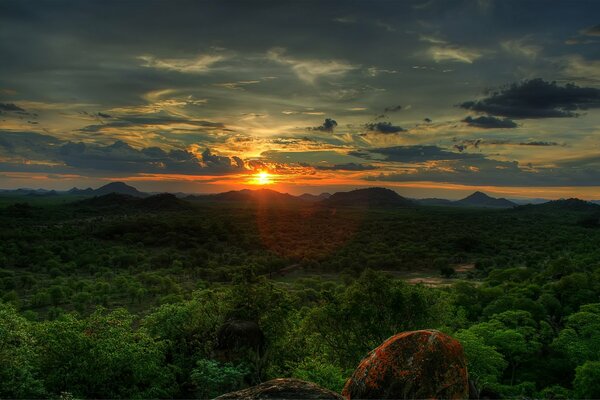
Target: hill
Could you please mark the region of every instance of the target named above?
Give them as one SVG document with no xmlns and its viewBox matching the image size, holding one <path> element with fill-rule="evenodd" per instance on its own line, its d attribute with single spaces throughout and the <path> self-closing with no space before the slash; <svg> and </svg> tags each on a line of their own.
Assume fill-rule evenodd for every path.
<svg viewBox="0 0 600 400">
<path fill-rule="evenodd" d="M 454 202 L 455 204 L 460 206 L 477 207 L 500 208 L 512 208 L 518 205 L 504 198 L 494 198 L 482 192 L 478 191 L 465 198 Z"/>
<path fill-rule="evenodd" d="M 222 193 L 206 195 L 191 195 L 186 197 L 185 200 L 196 201 L 221 202 L 233 203 L 231 202 L 242 203 L 270 203 L 289 204 L 301 202 L 302 200 L 296 197 L 286 193 L 282 193 L 268 189 L 260 189 L 256 190 L 245 189 L 237 191 L 230 191 Z"/>
<path fill-rule="evenodd" d="M 341 207 L 349 206 L 372 207 L 410 207 L 416 205 L 412 201 L 401 196 L 393 190 L 377 187 L 361 189 L 346 192 L 336 192 L 328 198 L 319 202 L 323 205 Z"/>
<path fill-rule="evenodd" d="M 330 197 L 332 195 L 329 193 L 322 193 L 318 195 L 316 195 L 308 193 L 301 194 L 303 195 L 298 196 L 299 199 L 310 202 L 316 202 L 324 200 Z"/>
<path fill-rule="evenodd" d="M 453 201 L 445 199 L 437 198 L 426 198 L 424 199 L 419 199 L 415 201 L 420 205 L 429 206 L 452 206 L 457 205 Z"/>
<path fill-rule="evenodd" d="M 119 194 L 128 195 L 136 197 L 143 197 L 146 195 L 139 191 L 134 187 L 126 184 L 123 182 L 112 182 L 99 188 L 94 190 L 92 194 L 96 196 L 100 196 L 111 193 L 115 193 Z"/>
<path fill-rule="evenodd" d="M 567 199 L 563 199 L 550 201 L 540 204 L 531 204 L 518 207 L 519 210 L 542 211 L 562 211 L 585 212 L 595 213 L 600 212 L 600 205 L 576 198 L 571 198 Z"/>
</svg>

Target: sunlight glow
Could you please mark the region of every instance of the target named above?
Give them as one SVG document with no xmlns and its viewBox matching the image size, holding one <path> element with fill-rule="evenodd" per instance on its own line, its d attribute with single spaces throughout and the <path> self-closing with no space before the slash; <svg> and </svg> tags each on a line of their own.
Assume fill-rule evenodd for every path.
<svg viewBox="0 0 600 400">
<path fill-rule="evenodd" d="M 273 183 L 272 176 L 272 175 L 267 172 L 263 171 L 261 171 L 256 174 L 255 174 L 254 178 L 253 183 L 259 185 L 268 185 Z"/>
</svg>

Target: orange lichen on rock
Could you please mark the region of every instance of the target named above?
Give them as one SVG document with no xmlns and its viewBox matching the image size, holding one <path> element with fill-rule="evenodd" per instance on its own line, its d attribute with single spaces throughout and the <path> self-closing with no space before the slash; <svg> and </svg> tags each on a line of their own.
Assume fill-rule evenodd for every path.
<svg viewBox="0 0 600 400">
<path fill-rule="evenodd" d="M 346 384 L 342 394 L 348 399 L 459 399 L 468 398 L 468 377 L 462 345 L 456 340 L 438 331 L 432 330 L 421 330 L 401 333 L 393 336 L 371 352 L 359 365 Z"/>
</svg>

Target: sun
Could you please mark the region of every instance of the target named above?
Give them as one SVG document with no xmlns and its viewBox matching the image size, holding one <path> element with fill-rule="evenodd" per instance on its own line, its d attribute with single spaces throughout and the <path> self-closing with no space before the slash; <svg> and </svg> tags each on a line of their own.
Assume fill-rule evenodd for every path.
<svg viewBox="0 0 600 400">
<path fill-rule="evenodd" d="M 267 172 L 263 171 L 261 171 L 254 175 L 254 183 L 258 185 L 268 185 L 273 183 L 272 176 L 272 175 Z"/>
</svg>

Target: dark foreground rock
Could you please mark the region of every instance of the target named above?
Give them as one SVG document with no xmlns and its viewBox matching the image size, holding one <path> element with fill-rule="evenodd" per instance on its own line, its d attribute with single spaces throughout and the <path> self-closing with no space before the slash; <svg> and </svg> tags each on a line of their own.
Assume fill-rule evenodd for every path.
<svg viewBox="0 0 600 400">
<path fill-rule="evenodd" d="M 371 352 L 360 364 L 346 384 L 342 394 L 348 399 L 464 399 L 469 398 L 469 388 L 467 370 L 462 345 L 456 340 L 438 331 L 432 330 L 423 330 L 400 333 L 392 337 Z"/>
<path fill-rule="evenodd" d="M 286 378 L 279 378 L 262 383 L 256 386 L 238 391 L 225 394 L 218 397 L 214 400 L 237 399 L 279 399 L 283 400 L 318 399 L 322 399 L 343 400 L 343 397 L 332 391 L 320 387 L 316 384 L 296 379 Z"/>
</svg>

